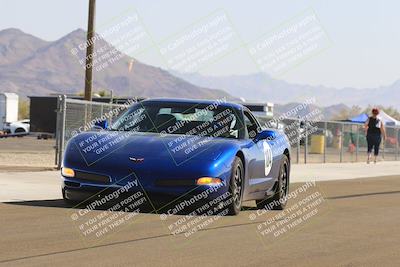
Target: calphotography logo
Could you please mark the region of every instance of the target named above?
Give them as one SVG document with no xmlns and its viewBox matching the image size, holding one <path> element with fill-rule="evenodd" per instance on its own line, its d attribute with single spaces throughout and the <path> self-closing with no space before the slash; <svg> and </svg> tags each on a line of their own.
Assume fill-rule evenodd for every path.
<svg viewBox="0 0 400 267">
<path fill-rule="evenodd" d="M 236 49 L 240 46 L 240 40 L 229 20 L 227 14 L 222 10 L 217 10 L 194 24 L 189 26 L 176 35 L 172 36 L 161 42 L 160 47 L 160 53 L 163 57 L 171 69 L 182 72 L 192 72 L 201 69 Z"/>
<path fill-rule="evenodd" d="M 265 71 L 273 75 L 281 75 L 319 53 L 325 50 L 331 46 L 331 41 L 312 9 L 308 9 L 299 15 L 284 23 L 275 30 L 265 35 L 255 42 L 249 45 L 249 52 L 256 62 L 262 71 Z"/>
</svg>

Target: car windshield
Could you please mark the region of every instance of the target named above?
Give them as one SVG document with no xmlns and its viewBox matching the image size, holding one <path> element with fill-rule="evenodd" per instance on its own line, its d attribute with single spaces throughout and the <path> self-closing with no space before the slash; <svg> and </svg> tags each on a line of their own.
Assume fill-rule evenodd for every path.
<svg viewBox="0 0 400 267">
<path fill-rule="evenodd" d="M 235 109 L 218 105 L 195 104 L 185 103 L 153 102 L 144 102 L 137 104 L 131 108 L 116 121 L 110 129 L 116 131 L 156 132 L 163 134 L 197 135 L 202 136 L 232 138 L 239 139 L 239 121 Z"/>
</svg>

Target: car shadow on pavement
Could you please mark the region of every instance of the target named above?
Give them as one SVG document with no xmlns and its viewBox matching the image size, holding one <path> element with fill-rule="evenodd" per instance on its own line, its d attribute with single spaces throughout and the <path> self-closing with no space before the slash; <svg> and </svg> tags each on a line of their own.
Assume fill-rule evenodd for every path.
<svg viewBox="0 0 400 267">
<path fill-rule="evenodd" d="M 4 202 L 4 204 L 13 205 L 23 206 L 42 207 L 56 208 L 77 209 L 84 209 L 87 207 L 83 204 L 78 204 L 78 205 L 65 202 L 63 199 L 52 199 L 50 200 L 38 200 L 22 201 Z M 159 214 L 164 212 L 167 207 L 161 208 L 155 208 L 149 205 L 145 205 L 140 208 L 140 213 L 155 214 Z M 251 206 L 251 203 L 245 202 L 242 207 L 242 211 L 250 211 L 257 210 L 257 207 Z M 175 214 L 180 215 L 186 215 L 193 211 L 193 209 L 185 209 Z M 93 210 L 108 210 L 112 205 L 112 204 L 100 207 L 97 207 Z M 204 213 L 200 213 L 197 215 L 201 215 Z M 119 211 L 118 209 L 114 211 Z"/>
<path fill-rule="evenodd" d="M 3 204 L 24 206 L 41 207 L 57 208 L 78 209 L 84 209 L 86 208 L 85 204 L 78 204 L 68 203 L 66 202 L 62 199 L 53 199 L 49 200 L 37 200 L 23 201 L 3 202 L 5 203 Z M 141 208 L 140 213 L 153 213 L 154 209 L 146 205 Z M 112 208 L 112 204 L 108 205 L 104 205 L 100 207 L 96 207 L 96 208 L 92 210 L 108 210 L 111 206 Z M 116 210 L 114 211 L 118 211 L 120 210 Z"/>
<path fill-rule="evenodd" d="M 38 200 L 22 201 L 4 202 L 4 204 L 13 205 L 27 206 L 46 207 L 66 208 L 74 208 L 74 205 L 70 204 L 68 204 L 62 199 L 53 199 L 49 200 Z"/>
<path fill-rule="evenodd" d="M 60 208 L 77 209 L 83 209 L 87 207 L 83 204 L 76 205 L 65 202 L 63 199 L 53 199 L 49 200 L 39 200 L 21 201 L 3 202 L 3 204 L 12 205 L 26 206 L 41 207 Z M 342 195 L 325 197 L 325 199 L 330 200 L 334 200 L 352 198 L 356 198 L 376 195 L 399 194 L 400 191 L 385 191 L 383 192 L 374 192 L 358 194 Z M 152 213 L 156 214 L 162 213 L 165 208 L 155 208 L 149 205 L 145 205 L 140 208 L 140 213 Z M 251 205 L 250 202 L 245 202 L 241 210 L 244 211 L 253 211 L 259 209 L 256 207 Z M 107 210 L 113 205 L 108 205 L 101 207 L 96 207 L 95 210 Z M 176 214 L 178 215 L 183 215 L 188 214 L 191 210 L 185 210 L 183 211 Z M 114 211 L 119 211 L 118 209 Z"/>
<path fill-rule="evenodd" d="M 4 204 L 11 205 L 25 206 L 38 207 L 61 208 L 70 209 L 84 209 L 86 208 L 85 204 L 71 204 L 66 202 L 62 199 L 53 199 L 49 200 L 38 200 L 22 201 L 4 202 Z M 142 205 L 139 213 L 152 214 L 159 214 L 164 212 L 168 207 L 159 208 L 155 208 L 149 205 Z M 257 210 L 257 207 L 252 207 L 250 203 L 245 203 L 242 207 L 242 211 L 246 211 Z M 178 215 L 187 215 L 195 209 L 185 209 L 175 214 Z M 104 211 L 110 209 L 112 206 L 112 204 L 108 205 L 105 205 L 101 207 L 97 207 L 93 210 L 102 210 Z M 197 214 L 200 215 L 205 214 L 205 212 Z M 116 211 L 122 211 L 117 209 Z"/>
</svg>

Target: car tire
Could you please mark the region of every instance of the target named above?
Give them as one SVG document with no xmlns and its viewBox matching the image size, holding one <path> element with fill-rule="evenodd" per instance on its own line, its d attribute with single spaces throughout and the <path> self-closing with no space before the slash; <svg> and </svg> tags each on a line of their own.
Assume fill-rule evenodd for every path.
<svg viewBox="0 0 400 267">
<path fill-rule="evenodd" d="M 229 190 L 231 198 L 228 208 L 228 214 L 231 215 L 236 215 L 240 212 L 242 204 L 244 173 L 244 169 L 242 160 L 238 157 L 235 157 L 232 167 L 231 175 L 230 179 Z"/>
<path fill-rule="evenodd" d="M 25 133 L 26 131 L 22 128 L 18 128 L 13 132 L 16 133 Z M 16 136 L 18 137 L 22 137 L 21 134 L 20 136 Z"/>
<path fill-rule="evenodd" d="M 259 209 L 263 209 L 265 208 L 273 210 L 283 210 L 287 203 L 287 196 L 289 191 L 290 173 L 290 163 L 288 158 L 286 155 L 282 155 L 282 157 L 277 186 L 275 193 L 272 197 L 260 200 L 256 200 L 257 208 Z"/>
<path fill-rule="evenodd" d="M 21 128 L 17 128 L 14 132 L 15 133 L 25 133 L 26 132 L 25 129 Z"/>
</svg>

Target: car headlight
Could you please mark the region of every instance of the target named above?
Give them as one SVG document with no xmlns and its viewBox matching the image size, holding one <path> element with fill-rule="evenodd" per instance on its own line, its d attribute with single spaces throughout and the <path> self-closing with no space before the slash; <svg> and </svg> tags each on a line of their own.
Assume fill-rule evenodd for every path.
<svg viewBox="0 0 400 267">
<path fill-rule="evenodd" d="M 222 180 L 218 178 L 206 177 L 202 177 L 198 179 L 197 180 L 197 185 L 217 185 L 222 183 Z"/>
<path fill-rule="evenodd" d="M 74 177 L 75 175 L 75 173 L 73 169 L 69 168 L 67 168 L 63 167 L 61 171 L 62 175 L 66 177 Z"/>
</svg>

